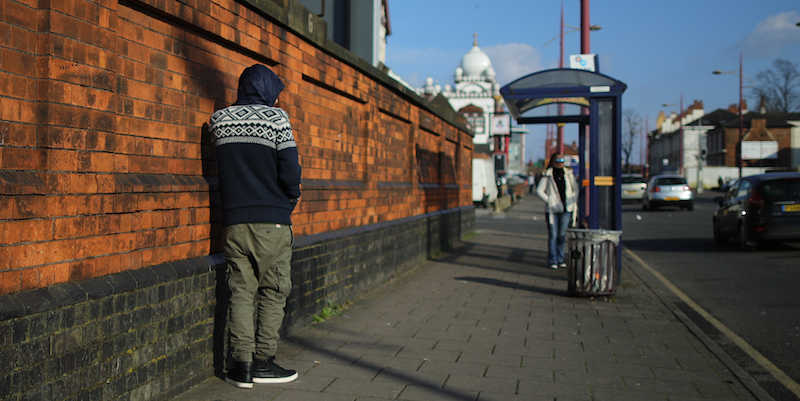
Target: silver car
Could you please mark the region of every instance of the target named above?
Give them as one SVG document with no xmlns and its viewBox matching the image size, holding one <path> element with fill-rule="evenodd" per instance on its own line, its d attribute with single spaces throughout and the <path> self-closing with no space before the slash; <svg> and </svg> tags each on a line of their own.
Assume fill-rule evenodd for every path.
<svg viewBox="0 0 800 401">
<path fill-rule="evenodd" d="M 642 210 L 654 210 L 659 207 L 668 206 L 672 206 L 686 209 L 690 211 L 694 210 L 694 202 L 692 190 L 687 183 L 684 177 L 677 175 L 657 175 L 651 177 L 647 184 L 647 187 L 642 198 Z"/>
<path fill-rule="evenodd" d="M 630 200 L 640 202 L 645 191 L 647 185 L 645 180 L 641 174 L 622 174 L 621 181 L 621 198 L 623 201 Z"/>
</svg>

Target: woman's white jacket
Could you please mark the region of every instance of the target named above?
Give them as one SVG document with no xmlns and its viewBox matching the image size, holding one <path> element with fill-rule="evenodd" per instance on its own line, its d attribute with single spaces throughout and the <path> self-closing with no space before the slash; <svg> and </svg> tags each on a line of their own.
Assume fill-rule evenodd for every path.
<svg viewBox="0 0 800 401">
<path fill-rule="evenodd" d="M 536 193 L 545 203 L 545 213 L 575 212 L 579 190 L 577 181 L 571 168 L 564 166 L 566 206 L 562 202 L 553 175 L 553 169 L 549 168 L 545 170 L 537 186 Z"/>
</svg>

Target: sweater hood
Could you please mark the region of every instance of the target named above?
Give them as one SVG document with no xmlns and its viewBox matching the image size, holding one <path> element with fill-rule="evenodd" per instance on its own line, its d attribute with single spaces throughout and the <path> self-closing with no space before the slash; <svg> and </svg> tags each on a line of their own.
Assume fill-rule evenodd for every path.
<svg viewBox="0 0 800 401">
<path fill-rule="evenodd" d="M 245 69 L 241 75 L 239 80 L 238 97 L 234 104 L 238 105 L 261 104 L 273 107 L 278 96 L 285 87 L 284 83 L 274 72 L 264 65 L 257 64 Z"/>
</svg>

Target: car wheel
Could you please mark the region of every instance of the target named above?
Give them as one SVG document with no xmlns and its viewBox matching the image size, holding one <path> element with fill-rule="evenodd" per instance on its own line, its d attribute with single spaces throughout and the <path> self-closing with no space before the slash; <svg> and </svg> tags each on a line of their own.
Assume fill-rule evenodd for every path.
<svg viewBox="0 0 800 401">
<path fill-rule="evenodd" d="M 688 211 L 692 211 L 694 210 L 694 206 L 693 202 L 690 202 L 686 207 L 686 208 Z"/>
<path fill-rule="evenodd" d="M 643 198 L 642 201 L 642 210 L 646 211 L 649 210 L 649 204 L 646 199 L 647 198 Z"/>
<path fill-rule="evenodd" d="M 713 223 L 713 232 L 714 242 L 717 244 L 721 245 L 727 243 L 728 239 L 727 237 L 722 234 L 719 227 L 717 222 L 715 220 Z"/>
<path fill-rule="evenodd" d="M 748 233 L 744 223 L 741 223 L 739 227 L 739 246 L 742 251 L 747 252 L 751 252 L 756 250 L 756 244 L 752 243 L 749 239 Z"/>
</svg>

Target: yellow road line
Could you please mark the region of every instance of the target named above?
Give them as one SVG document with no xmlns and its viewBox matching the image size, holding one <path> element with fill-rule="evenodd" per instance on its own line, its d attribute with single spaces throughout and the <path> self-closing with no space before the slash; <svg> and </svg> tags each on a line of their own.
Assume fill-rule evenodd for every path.
<svg viewBox="0 0 800 401">
<path fill-rule="evenodd" d="M 800 385 L 734 332 L 721 323 L 674 285 L 666 278 L 657 271 L 651 267 L 643 260 L 629 249 L 625 249 L 626 253 L 657 278 L 680 299 L 688 305 L 738 346 L 746 353 L 784 385 L 788 389 L 797 396 L 800 397 Z"/>
</svg>

